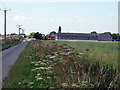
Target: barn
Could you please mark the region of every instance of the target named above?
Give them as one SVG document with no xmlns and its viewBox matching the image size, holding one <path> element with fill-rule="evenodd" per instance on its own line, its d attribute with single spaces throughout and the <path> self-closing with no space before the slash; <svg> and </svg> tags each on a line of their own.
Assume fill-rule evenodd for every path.
<svg viewBox="0 0 120 90">
<path fill-rule="evenodd" d="M 56 35 L 56 39 L 55 40 L 63 41 L 72 40 L 83 40 L 86 41 L 84 40 L 91 41 L 112 41 L 112 36 L 108 34 L 102 34 L 88 33 L 57 33 Z"/>
</svg>

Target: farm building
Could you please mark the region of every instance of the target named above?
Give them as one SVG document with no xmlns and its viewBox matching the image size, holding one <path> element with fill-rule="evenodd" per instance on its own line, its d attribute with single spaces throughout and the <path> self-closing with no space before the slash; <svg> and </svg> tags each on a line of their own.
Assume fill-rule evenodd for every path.
<svg viewBox="0 0 120 90">
<path fill-rule="evenodd" d="M 101 34 L 87 33 L 57 33 L 56 35 L 56 39 L 54 40 L 61 40 L 59 41 L 68 40 L 84 40 L 97 41 L 112 41 L 112 39 L 111 35 L 107 34 Z"/>
<path fill-rule="evenodd" d="M 51 35 L 50 38 L 46 39 L 49 40 L 55 40 L 56 35 Z"/>
</svg>

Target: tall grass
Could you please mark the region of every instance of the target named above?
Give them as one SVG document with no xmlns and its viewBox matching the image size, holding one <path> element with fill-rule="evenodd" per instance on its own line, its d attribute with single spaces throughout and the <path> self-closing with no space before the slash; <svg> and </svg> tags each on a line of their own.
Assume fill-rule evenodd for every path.
<svg viewBox="0 0 120 90">
<path fill-rule="evenodd" d="M 61 44 L 67 44 L 75 48 L 75 50 L 81 52 L 85 53 L 85 54 L 87 58 L 90 62 L 91 63 L 96 61 L 100 61 L 101 63 L 110 65 L 115 67 L 118 68 L 118 53 L 119 55 L 118 51 L 120 51 L 120 46 L 119 48 L 120 43 L 108 42 L 90 42 L 84 41 L 86 42 L 80 41 L 75 41 L 77 42 L 73 41 L 75 42 L 71 41 L 72 42 L 68 41 L 56 41 L 56 43 Z M 87 48 L 88 50 L 88 51 L 86 50 Z"/>
</svg>

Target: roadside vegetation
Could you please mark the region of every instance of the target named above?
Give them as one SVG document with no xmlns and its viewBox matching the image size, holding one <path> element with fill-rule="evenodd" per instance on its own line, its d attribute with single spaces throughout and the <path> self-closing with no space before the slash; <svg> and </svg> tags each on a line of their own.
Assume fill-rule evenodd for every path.
<svg viewBox="0 0 120 90">
<path fill-rule="evenodd" d="M 4 50 L 13 46 L 21 42 L 23 42 L 19 39 L 8 39 L 6 40 L 0 40 L 0 44 L 1 42 L 0 47 L 0 51 Z"/>
<path fill-rule="evenodd" d="M 78 42 L 73 42 L 53 41 L 44 41 L 37 40 L 29 42 L 27 46 L 23 52 L 20 56 L 16 63 L 11 70 L 9 75 L 5 80 L 3 88 L 46 88 L 50 89 L 59 88 L 110 88 L 116 88 L 120 87 L 120 80 L 119 76 L 120 76 L 118 69 L 118 43 L 106 43 Z M 109 56 L 113 54 L 115 56 Z"/>
</svg>

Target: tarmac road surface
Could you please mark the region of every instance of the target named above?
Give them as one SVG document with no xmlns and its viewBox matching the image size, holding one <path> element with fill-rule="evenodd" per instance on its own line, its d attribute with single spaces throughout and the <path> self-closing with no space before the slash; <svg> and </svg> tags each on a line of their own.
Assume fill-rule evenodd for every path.
<svg viewBox="0 0 120 90">
<path fill-rule="evenodd" d="M 2 87 L 3 82 L 2 82 L 5 78 L 6 76 L 7 78 L 7 74 L 8 75 L 11 68 L 14 64 L 18 58 L 20 54 L 24 49 L 26 47 L 27 43 L 21 43 L 19 44 L 14 46 L 1 52 L 0 53 L 0 90 Z"/>
</svg>

